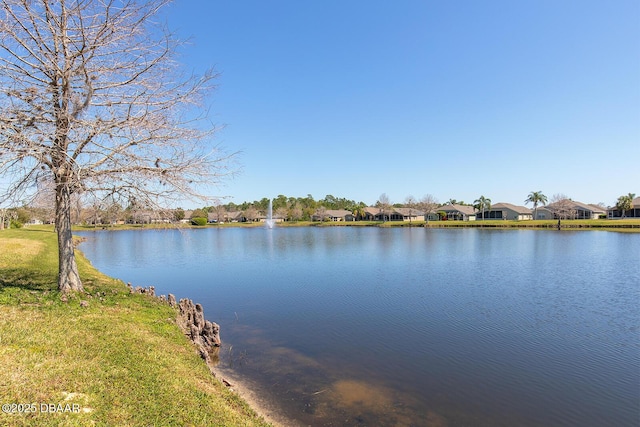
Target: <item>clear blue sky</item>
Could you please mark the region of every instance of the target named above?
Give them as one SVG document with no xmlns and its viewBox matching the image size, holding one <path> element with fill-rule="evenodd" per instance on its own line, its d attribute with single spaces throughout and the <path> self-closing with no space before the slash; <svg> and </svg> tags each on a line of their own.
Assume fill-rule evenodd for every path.
<svg viewBox="0 0 640 427">
<path fill-rule="evenodd" d="M 614 204 L 618 196 L 631 192 L 640 193 L 640 3 L 636 0 L 596 1 L 546 1 L 308 0 L 304 1 L 222 0 L 177 0 L 162 16 L 182 38 L 191 37 L 191 44 L 181 51 L 181 60 L 188 69 L 200 72 L 213 65 L 221 74 L 218 88 L 210 102 L 213 121 L 226 126 L 216 137 L 229 151 L 241 150 L 242 173 L 218 190 L 236 203 L 283 195 L 322 198 L 328 194 L 373 204 L 383 192 L 394 202 L 403 202 L 408 194 L 419 198 L 428 192 L 443 202 L 451 198 L 472 202 L 482 194 L 495 202 L 523 203 L 530 191 L 541 191 L 549 197 L 559 192 L 581 202 Z"/>
</svg>

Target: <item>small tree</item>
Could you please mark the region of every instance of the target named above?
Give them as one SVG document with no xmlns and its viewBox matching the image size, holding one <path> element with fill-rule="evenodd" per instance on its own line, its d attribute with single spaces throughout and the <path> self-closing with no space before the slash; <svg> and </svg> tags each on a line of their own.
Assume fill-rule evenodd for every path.
<svg viewBox="0 0 640 427">
<path fill-rule="evenodd" d="M 412 219 L 412 215 L 417 206 L 417 201 L 414 196 L 410 195 L 405 198 L 405 206 L 410 209 L 409 210 L 409 214 L 410 224 Z"/>
<path fill-rule="evenodd" d="M 362 220 L 366 215 L 365 206 L 361 205 L 357 205 L 353 207 L 352 213 L 356 220 Z"/>
<path fill-rule="evenodd" d="M 209 212 L 211 212 L 214 214 L 215 220 L 218 224 L 224 221 L 224 218 L 226 211 L 225 207 L 223 206 L 219 200 L 216 200 L 212 206 L 210 207 Z"/>
<path fill-rule="evenodd" d="M 279 206 L 275 211 L 275 216 L 283 221 L 287 221 L 288 217 L 290 211 L 288 207 L 286 206 Z"/>
<path fill-rule="evenodd" d="M 259 214 L 258 210 L 252 205 L 243 211 L 243 215 L 246 220 L 250 222 L 254 221 L 258 218 Z"/>
<path fill-rule="evenodd" d="M 5 228 L 9 228 L 10 220 L 10 211 L 9 207 L 17 201 L 12 197 L 15 197 L 15 194 L 4 194 L 0 191 L 0 230 L 4 230 Z"/>
<path fill-rule="evenodd" d="M 312 216 L 318 217 L 319 219 L 319 221 L 325 221 L 327 217 L 327 210 L 323 205 L 319 205 L 316 210 L 315 214 Z"/>
<path fill-rule="evenodd" d="M 192 224 L 194 219 L 201 218 L 205 220 L 205 224 L 208 216 L 204 209 L 199 208 L 194 210 L 193 209 L 191 216 L 191 223 L 192 221 Z"/>
<path fill-rule="evenodd" d="M 289 216 L 293 221 L 297 221 L 301 220 L 303 216 L 303 212 L 302 208 L 299 203 L 295 202 L 291 207 L 289 211 Z"/>
<path fill-rule="evenodd" d="M 426 195 L 422 197 L 418 203 L 418 207 L 425 212 L 425 220 L 428 225 L 428 223 L 430 214 L 435 212 L 435 209 L 439 206 L 438 202 L 436 198 L 430 194 L 426 194 Z"/>
<path fill-rule="evenodd" d="M 620 196 L 617 200 L 616 207 L 620 212 L 621 210 L 621 218 L 625 218 L 626 217 L 625 212 L 628 210 L 632 209 L 633 205 L 633 199 L 635 198 L 635 194 L 633 193 L 629 193 L 626 195 Z"/>
<path fill-rule="evenodd" d="M 173 217 L 174 221 L 178 222 L 182 221 L 185 217 L 185 211 L 181 208 L 176 208 L 173 213 Z"/>
<path fill-rule="evenodd" d="M 8 213 L 7 208 L 0 208 L 0 230 L 4 230 L 6 227 L 6 222 L 8 218 Z"/>
<path fill-rule="evenodd" d="M 561 220 L 572 219 L 576 216 L 576 212 L 573 201 L 566 195 L 561 193 L 557 193 L 552 196 L 550 206 L 553 206 L 552 210 L 559 221 Z"/>
<path fill-rule="evenodd" d="M 380 210 L 383 220 L 383 222 L 386 221 L 386 216 L 391 213 L 392 204 L 389 198 L 386 193 L 382 193 L 379 198 L 376 204 L 376 205 Z"/>
</svg>

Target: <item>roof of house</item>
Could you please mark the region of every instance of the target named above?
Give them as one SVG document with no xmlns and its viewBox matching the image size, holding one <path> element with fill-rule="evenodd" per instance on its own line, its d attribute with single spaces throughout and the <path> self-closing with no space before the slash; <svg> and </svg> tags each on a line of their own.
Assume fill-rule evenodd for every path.
<svg viewBox="0 0 640 427">
<path fill-rule="evenodd" d="M 365 213 L 375 216 L 381 214 L 382 212 L 381 208 L 376 207 L 372 206 L 368 206 L 364 208 Z"/>
<path fill-rule="evenodd" d="M 240 211 L 229 211 L 231 212 L 227 212 L 222 216 L 225 218 L 231 220 L 238 219 L 242 218 L 242 212 Z"/>
<path fill-rule="evenodd" d="M 353 215 L 351 211 L 343 209 L 339 209 L 335 210 L 331 209 L 327 209 L 326 211 L 325 209 L 325 215 L 332 217 L 344 217 L 348 215 Z"/>
<path fill-rule="evenodd" d="M 591 204 L 587 204 L 580 202 L 573 201 L 576 207 L 586 210 L 589 210 L 595 213 L 605 213 L 605 211 L 602 207 L 595 205 Z"/>
<path fill-rule="evenodd" d="M 553 203 L 548 204 L 547 207 L 549 210 L 553 210 L 557 207 L 562 208 L 561 204 L 565 203 L 570 206 L 574 209 L 581 210 L 590 211 L 594 213 L 599 213 L 604 214 L 605 210 L 601 207 L 596 205 L 588 204 L 568 199 L 564 199 Z"/>
<path fill-rule="evenodd" d="M 442 211 L 447 212 L 457 211 L 462 213 L 466 215 L 475 215 L 478 213 L 477 212 L 473 206 L 454 204 L 448 204 L 437 208 L 438 211 Z"/>
<path fill-rule="evenodd" d="M 491 205 L 491 210 L 508 209 L 515 212 L 519 214 L 531 214 L 532 210 L 531 209 L 524 206 L 514 205 L 509 203 L 501 202 L 493 205 Z"/>
<path fill-rule="evenodd" d="M 588 204 L 592 209 L 593 212 L 601 214 L 606 212 L 606 208 L 603 208 L 602 206 L 594 204 Z"/>
<path fill-rule="evenodd" d="M 398 207 L 400 208 L 394 208 L 395 212 L 407 217 L 410 216 L 420 216 L 424 215 L 424 212 L 414 208 Z"/>
</svg>

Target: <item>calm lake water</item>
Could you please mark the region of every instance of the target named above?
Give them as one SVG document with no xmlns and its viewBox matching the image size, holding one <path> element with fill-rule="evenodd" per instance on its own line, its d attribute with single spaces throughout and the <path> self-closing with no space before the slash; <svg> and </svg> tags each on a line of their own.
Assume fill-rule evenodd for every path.
<svg viewBox="0 0 640 427">
<path fill-rule="evenodd" d="M 137 286 L 155 285 L 157 294 L 169 294 L 203 303 L 206 318 L 221 324 L 220 368 L 252 384 L 261 395 L 275 403 L 288 418 L 301 425 L 434 426 L 632 426 L 640 425 L 640 235 L 603 231 L 394 229 L 349 227 L 306 227 L 302 228 L 249 229 L 157 230 L 77 233 L 89 238 L 79 247 L 99 270 Z"/>
</svg>

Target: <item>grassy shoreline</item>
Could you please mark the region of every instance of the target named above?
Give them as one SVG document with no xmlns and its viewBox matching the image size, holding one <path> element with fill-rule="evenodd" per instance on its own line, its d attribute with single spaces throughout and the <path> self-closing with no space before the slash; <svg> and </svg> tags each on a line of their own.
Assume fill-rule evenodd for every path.
<svg viewBox="0 0 640 427">
<path fill-rule="evenodd" d="M 0 391 L 0 403 L 6 405 L 0 413 L 0 425 L 13 426 L 39 425 L 52 426 L 118 425 L 122 426 L 155 425 L 173 426 L 194 425 L 269 426 L 246 402 L 211 375 L 208 368 L 176 324 L 176 309 L 146 295 L 130 294 L 123 282 L 108 277 L 97 271 L 81 253 L 77 253 L 80 273 L 86 289 L 86 293 L 69 295 L 66 302 L 56 289 L 57 257 L 56 235 L 49 226 L 0 231 Z"/>
</svg>

